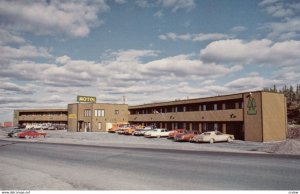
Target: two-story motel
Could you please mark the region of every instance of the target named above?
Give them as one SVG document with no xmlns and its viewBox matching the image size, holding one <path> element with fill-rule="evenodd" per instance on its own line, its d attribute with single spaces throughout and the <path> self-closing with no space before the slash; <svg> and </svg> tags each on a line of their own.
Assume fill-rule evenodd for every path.
<svg viewBox="0 0 300 194">
<path fill-rule="evenodd" d="M 46 115 L 58 111 L 45 109 L 37 110 L 16 110 L 14 114 L 14 125 L 25 123 L 46 121 L 49 122 L 64 122 L 68 124 L 68 131 L 73 132 L 99 132 L 106 131 L 114 124 L 128 123 L 133 124 L 152 125 L 163 128 L 172 129 L 184 128 L 190 130 L 198 130 L 201 132 L 212 130 L 217 130 L 234 135 L 236 139 L 250 141 L 264 142 L 285 140 L 287 136 L 287 113 L 285 95 L 278 93 L 257 91 L 251 92 L 211 97 L 155 103 L 131 106 L 124 104 L 90 103 L 79 103 L 69 104 L 67 109 L 60 110 L 61 115 L 52 116 Z M 27 115 L 41 111 L 45 114 L 45 120 L 38 114 Z"/>
</svg>

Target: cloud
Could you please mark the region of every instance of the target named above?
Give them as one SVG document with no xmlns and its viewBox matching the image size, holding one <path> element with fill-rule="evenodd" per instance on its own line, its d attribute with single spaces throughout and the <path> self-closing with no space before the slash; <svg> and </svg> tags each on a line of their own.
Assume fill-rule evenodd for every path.
<svg viewBox="0 0 300 194">
<path fill-rule="evenodd" d="M 1 60 L 7 59 L 6 60 L 18 59 L 35 58 L 40 58 L 38 57 L 45 58 L 50 58 L 51 56 L 51 54 L 49 52 L 49 50 L 43 47 L 37 47 L 30 45 L 24 45 L 17 48 L 16 48 L 9 46 L 1 46 L 0 44 L 0 54 Z"/>
<path fill-rule="evenodd" d="M 102 22 L 97 15 L 99 12 L 103 12 L 110 9 L 104 0 L 75 2 L 69 1 L 62 1 L 54 0 L 45 2 L 41 1 L 21 1 L 14 0 L 10 1 L 0 1 L 0 8 L 1 26 L 7 29 L 23 32 L 29 32 L 41 35 L 45 35 L 62 34 L 73 37 L 84 37 L 88 35 L 91 27 L 99 26 Z"/>
<path fill-rule="evenodd" d="M 221 65 L 214 63 L 205 63 L 198 59 L 194 59 L 189 55 L 180 55 L 157 59 L 146 62 L 142 60 L 145 57 L 158 57 L 158 51 L 150 50 L 119 50 L 121 51 L 111 52 L 107 57 L 109 58 L 104 61 L 73 60 L 68 56 L 64 55 L 55 59 L 55 63 L 41 63 L 30 61 L 21 61 L 15 60 L 10 62 L 0 74 L 4 78 L 21 81 L 31 81 L 38 85 L 43 85 L 49 87 L 89 87 L 97 85 L 101 88 L 109 87 L 114 88 L 114 92 L 120 93 L 124 90 L 119 88 L 127 88 L 132 93 L 139 90 L 144 91 L 137 85 L 142 84 L 147 84 L 152 85 L 159 80 L 161 82 L 167 83 L 171 81 L 183 79 L 196 80 L 219 77 L 227 75 L 234 72 L 240 71 L 242 67 L 238 65 L 228 66 Z M 105 83 L 100 85 L 97 83 Z"/>
<path fill-rule="evenodd" d="M 152 1 L 144 0 L 137 0 L 136 2 L 138 6 L 143 8 L 158 7 L 158 6 L 172 10 L 172 12 L 175 12 L 181 9 L 189 11 L 190 10 L 194 8 L 195 8 L 196 4 L 195 4 L 194 0 L 156 0 Z"/>
<path fill-rule="evenodd" d="M 236 26 L 232 28 L 231 27 L 230 31 L 236 33 L 242 32 L 247 30 L 247 27 L 243 26 Z"/>
<path fill-rule="evenodd" d="M 300 10 L 300 2 L 294 1 L 283 1 L 269 0 L 265 0 L 258 4 L 262 7 L 262 8 L 264 12 L 272 17 L 276 18 L 280 21 L 273 22 L 269 22 L 265 24 L 260 28 L 262 29 L 266 29 L 270 31 L 267 37 L 270 39 L 287 40 L 289 40 L 293 38 L 298 38 L 300 35 L 300 16 L 299 18 Z"/>
<path fill-rule="evenodd" d="M 151 50 L 140 50 L 131 49 L 127 50 L 120 50 L 116 52 L 113 52 L 109 55 L 114 58 L 113 59 L 113 60 L 120 61 L 135 61 L 143 57 L 156 56 L 158 55 L 159 51 Z"/>
<path fill-rule="evenodd" d="M 273 78 L 277 80 L 282 80 L 283 83 L 287 85 L 293 85 L 297 83 L 298 85 L 300 78 L 300 66 L 295 66 L 293 67 L 285 67 L 273 72 Z"/>
<path fill-rule="evenodd" d="M 297 18 L 288 18 L 281 22 L 275 22 L 267 23 L 264 27 L 271 30 L 267 37 L 272 38 L 272 39 L 277 38 L 280 40 L 289 40 L 295 38 L 300 37 L 300 17 L 295 17 Z"/>
<path fill-rule="evenodd" d="M 223 76 L 227 74 L 241 70 L 243 67 L 239 66 L 226 67 L 222 65 L 218 65 L 214 63 L 203 63 L 203 61 L 190 59 L 190 56 L 186 55 L 179 55 L 177 56 L 169 57 L 157 60 L 152 61 L 144 65 L 143 64 L 143 69 L 144 73 L 149 74 L 160 76 L 164 76 L 173 75 L 180 77 L 185 77 L 195 75 L 205 77 L 216 77 Z"/>
<path fill-rule="evenodd" d="M 269 80 L 265 78 L 257 76 L 250 76 L 252 77 L 247 77 L 239 78 L 230 82 L 226 84 L 225 83 L 225 87 L 231 88 L 235 90 L 242 91 L 247 91 L 261 90 L 265 87 L 270 87 L 275 84 L 282 83 L 278 80 Z"/>
<path fill-rule="evenodd" d="M 194 8 L 196 6 L 194 0 L 159 0 L 158 2 L 164 7 L 172 9 L 173 12 L 175 12 L 180 9 L 183 9 L 190 10 Z"/>
<path fill-rule="evenodd" d="M 275 43 L 270 40 L 264 39 L 261 40 L 245 41 L 238 39 L 231 40 L 224 40 L 216 41 L 211 43 L 205 48 L 200 51 L 200 56 L 204 61 L 220 63 L 239 64 L 267 65 L 286 66 L 292 66 L 299 65 L 300 60 L 298 56 L 300 52 L 300 41 L 294 41 L 275 42 Z"/>
<path fill-rule="evenodd" d="M 118 4 L 124 4 L 128 1 L 124 0 L 116 0 L 114 1 Z"/>
<path fill-rule="evenodd" d="M 153 16 L 157 18 L 160 18 L 164 16 L 163 12 L 160 10 L 156 12 Z"/>
<path fill-rule="evenodd" d="M 0 45 L 5 45 L 9 43 L 12 43 L 21 44 L 25 43 L 25 40 L 23 38 L 8 31 L 3 29 L 0 29 Z"/>
<path fill-rule="evenodd" d="M 191 86 L 187 83 L 181 83 L 177 89 L 178 92 L 187 95 L 194 95 L 198 97 L 201 96 L 215 95 L 224 94 L 230 93 L 232 91 L 228 88 L 223 86 L 217 85 L 208 84 L 204 86 L 200 87 L 193 87 Z"/>
<path fill-rule="evenodd" d="M 24 105 L 24 102 L 28 103 L 32 103 L 36 102 L 36 101 L 29 97 L 20 96 L 8 97 L 10 98 L 0 96 L 0 104 L 7 106 L 11 106 L 11 104 L 19 103 L 23 103 Z"/>
<path fill-rule="evenodd" d="M 261 6 L 263 6 L 273 4 L 281 0 L 263 0 L 258 4 Z"/>
<path fill-rule="evenodd" d="M 15 84 L 17 83 L 7 82 L 1 82 L 0 85 L 0 92 L 2 89 L 2 92 L 17 94 L 32 94 L 34 93 L 33 88 L 33 87 L 26 85 L 28 86 L 21 85 L 23 86 L 19 85 Z"/>
<path fill-rule="evenodd" d="M 198 42 L 212 40 L 228 39 L 233 37 L 228 35 L 217 33 L 211 33 L 203 34 L 205 33 L 193 34 L 186 34 L 178 35 L 175 33 L 172 32 L 160 35 L 159 34 L 159 38 L 162 40 L 170 40 L 175 41 L 180 40 Z"/>
</svg>

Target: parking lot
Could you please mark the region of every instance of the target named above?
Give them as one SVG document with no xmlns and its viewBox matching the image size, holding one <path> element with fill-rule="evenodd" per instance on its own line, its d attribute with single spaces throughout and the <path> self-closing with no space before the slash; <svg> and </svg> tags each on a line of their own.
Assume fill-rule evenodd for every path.
<svg viewBox="0 0 300 194">
<path fill-rule="evenodd" d="M 43 142 L 50 143 L 78 144 L 85 145 L 106 146 L 121 147 L 144 148 L 151 148 L 168 149 L 185 150 L 206 151 L 229 152 L 268 153 L 275 152 L 273 147 L 277 147 L 284 142 L 261 143 L 259 142 L 248 142 L 236 140 L 229 142 L 209 144 L 210 143 L 200 143 L 178 142 L 165 138 L 147 138 L 134 136 L 120 135 L 115 133 L 97 132 L 91 132 L 87 133 L 81 132 L 68 132 L 65 130 L 60 130 L 56 131 L 46 130 L 47 136 L 46 138 L 22 139 L 14 138 L 10 138 L 6 137 L 8 129 L 1 131 L 0 135 L 1 139 L 17 141 Z"/>
</svg>

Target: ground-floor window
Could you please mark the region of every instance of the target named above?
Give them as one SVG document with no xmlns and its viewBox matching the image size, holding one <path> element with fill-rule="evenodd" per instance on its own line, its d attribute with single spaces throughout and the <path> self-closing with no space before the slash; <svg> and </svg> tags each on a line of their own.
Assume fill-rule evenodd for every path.
<svg viewBox="0 0 300 194">
<path fill-rule="evenodd" d="M 99 121 L 97 126 L 99 127 L 97 127 L 99 131 L 100 130 L 102 129 L 102 123 L 100 122 Z"/>
</svg>

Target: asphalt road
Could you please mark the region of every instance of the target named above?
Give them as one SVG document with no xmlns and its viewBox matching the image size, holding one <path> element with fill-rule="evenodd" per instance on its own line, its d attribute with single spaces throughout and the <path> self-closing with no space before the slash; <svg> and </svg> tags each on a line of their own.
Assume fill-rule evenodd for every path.
<svg viewBox="0 0 300 194">
<path fill-rule="evenodd" d="M 69 190 L 192 190 L 270 190 L 300 190 L 300 156 L 273 155 L 267 154 L 224 153 L 212 152 L 188 151 L 153 149 L 120 148 L 74 145 L 16 142 L 0 141 L 0 190 Z"/>
</svg>

